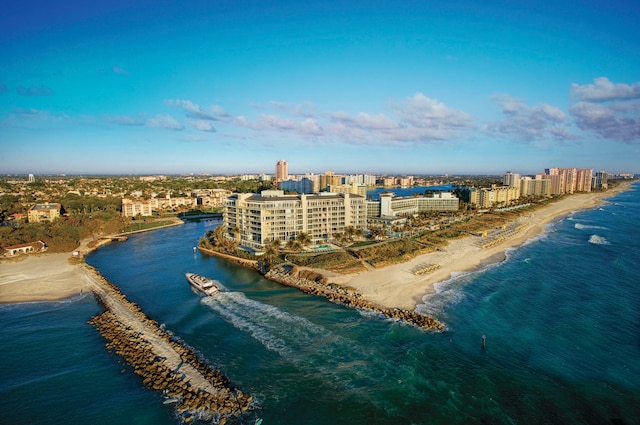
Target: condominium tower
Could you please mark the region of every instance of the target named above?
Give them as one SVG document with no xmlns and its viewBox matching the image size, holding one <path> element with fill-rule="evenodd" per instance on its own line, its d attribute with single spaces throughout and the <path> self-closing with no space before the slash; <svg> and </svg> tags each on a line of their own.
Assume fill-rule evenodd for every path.
<svg viewBox="0 0 640 425">
<path fill-rule="evenodd" d="M 260 250 L 270 242 L 276 240 L 285 241 L 295 239 L 298 234 L 303 232 L 309 235 L 313 243 L 317 243 L 331 240 L 336 234 L 345 232 L 347 227 L 358 229 L 365 228 L 367 221 L 367 206 L 365 197 L 347 193 L 341 194 L 328 193 L 314 194 L 285 195 L 281 190 L 262 191 L 261 194 L 235 194 L 227 198 L 223 214 L 225 235 L 242 246 Z"/>
</svg>

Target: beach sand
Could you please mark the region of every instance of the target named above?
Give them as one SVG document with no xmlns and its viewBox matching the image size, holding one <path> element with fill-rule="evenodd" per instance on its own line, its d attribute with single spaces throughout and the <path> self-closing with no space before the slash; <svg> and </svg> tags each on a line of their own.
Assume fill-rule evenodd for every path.
<svg viewBox="0 0 640 425">
<path fill-rule="evenodd" d="M 545 231 L 545 225 L 578 210 L 593 208 L 602 203 L 604 199 L 629 188 L 632 182 L 622 182 L 617 187 L 606 192 L 581 193 L 568 196 L 530 214 L 517 219 L 518 224 L 526 224 L 525 228 L 514 236 L 490 248 L 480 247 L 488 239 L 477 236 L 470 236 L 452 241 L 440 251 L 421 255 L 407 262 L 350 275 L 326 274 L 331 282 L 353 288 L 369 300 L 386 307 L 413 310 L 426 294 L 434 293 L 434 284 L 450 279 L 454 273 L 474 271 L 505 259 L 507 249 L 519 246 Z M 416 275 L 411 271 L 425 264 L 438 264 L 440 268 L 422 275 Z"/>
<path fill-rule="evenodd" d="M 88 291 L 88 279 L 86 271 L 82 265 L 70 263 L 71 253 L 62 253 L 48 254 L 44 253 L 25 256 L 9 260 L 1 260 L 0 265 L 0 303 L 13 303 L 39 301 L 48 301 L 64 299 Z"/>
</svg>

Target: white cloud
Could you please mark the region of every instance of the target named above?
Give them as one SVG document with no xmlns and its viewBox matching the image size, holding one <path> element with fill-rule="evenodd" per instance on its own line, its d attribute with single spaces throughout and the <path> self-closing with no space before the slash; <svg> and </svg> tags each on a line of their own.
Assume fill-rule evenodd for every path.
<svg viewBox="0 0 640 425">
<path fill-rule="evenodd" d="M 204 120 L 188 120 L 188 123 L 194 128 L 200 131 L 211 132 L 215 132 L 216 130 L 212 125 L 210 121 Z"/>
<path fill-rule="evenodd" d="M 382 114 L 371 115 L 367 113 L 361 112 L 355 116 L 342 112 L 328 113 L 332 121 L 339 123 L 346 127 L 351 127 L 366 130 L 372 130 L 391 129 L 400 127 L 397 123 Z"/>
<path fill-rule="evenodd" d="M 592 132 L 604 139 L 633 143 L 640 143 L 640 81 L 632 84 L 614 83 L 605 77 L 594 78 L 594 84 L 584 85 L 572 84 L 571 92 L 573 97 L 580 101 L 571 106 L 570 112 L 579 128 L 583 130 Z"/>
<path fill-rule="evenodd" d="M 560 109 L 554 106 L 547 104 L 540 104 L 533 107 L 528 106 L 523 100 L 511 96 L 506 94 L 492 96 L 490 99 L 499 106 L 505 117 L 503 120 L 494 121 L 490 122 L 485 125 L 485 130 L 496 135 L 515 138 L 520 140 L 527 141 L 542 139 L 549 136 L 559 139 L 569 139 L 574 137 L 567 130 L 558 126 L 566 122 L 567 118 L 566 114 Z"/>
<path fill-rule="evenodd" d="M 328 112 L 318 111 L 313 104 L 308 102 L 297 104 L 288 104 L 272 101 L 267 104 L 251 104 L 255 108 L 264 110 L 273 109 L 277 113 L 261 114 L 254 123 L 242 116 L 236 118 L 228 122 L 259 131 L 271 131 L 297 135 L 314 140 L 321 138 L 327 140 L 351 143 L 365 143 L 426 142 L 443 140 L 458 137 L 462 130 L 473 128 L 472 118 L 464 112 L 450 108 L 441 102 L 429 98 L 421 93 L 417 93 L 401 102 L 389 106 L 393 114 L 361 112 L 353 114 L 345 112 Z M 306 117 L 302 122 L 297 117 Z"/>
<path fill-rule="evenodd" d="M 18 108 L 13 112 L 8 114 L 6 118 L 0 121 L 0 127 L 22 128 L 35 129 L 49 128 L 73 124 L 82 123 L 84 118 L 73 118 L 66 114 L 58 114 L 45 110 L 41 110 L 33 108 Z"/>
<path fill-rule="evenodd" d="M 472 120 L 468 113 L 450 108 L 438 100 L 430 98 L 421 93 L 416 93 L 413 97 L 407 98 L 403 104 L 397 105 L 392 105 L 392 107 L 402 122 L 418 128 L 428 128 L 442 132 L 450 131 L 453 136 L 453 130 L 473 127 Z"/>
<path fill-rule="evenodd" d="M 614 106 L 608 105 L 596 104 L 589 102 L 578 102 L 571 107 L 570 111 L 576 120 L 578 127 L 583 130 L 592 131 L 602 138 L 612 140 L 618 140 L 630 143 L 640 143 L 640 108 L 636 102 L 636 108 L 627 113 L 619 111 Z"/>
<path fill-rule="evenodd" d="M 283 130 L 287 131 L 291 130 L 295 130 L 298 126 L 296 122 L 290 119 L 270 114 L 261 114 L 257 122 L 253 126 L 254 129 L 263 130 Z"/>
<path fill-rule="evenodd" d="M 179 99 L 174 100 L 170 99 L 165 101 L 166 105 L 182 108 L 184 113 L 186 117 L 202 120 L 206 120 L 217 121 L 218 117 L 215 116 L 213 112 L 208 112 L 204 110 L 198 105 L 189 100 Z"/>
<path fill-rule="evenodd" d="M 147 119 L 146 123 L 149 127 L 166 129 L 175 130 L 181 130 L 185 127 L 176 120 L 176 119 L 169 115 L 157 114 L 155 117 Z"/>
<path fill-rule="evenodd" d="M 594 84 L 580 85 L 573 83 L 571 87 L 571 93 L 572 97 L 580 101 L 598 102 L 602 102 L 614 100 L 635 99 L 640 99 L 640 82 L 630 84 L 618 83 L 614 84 L 606 77 L 594 78 Z"/>
</svg>

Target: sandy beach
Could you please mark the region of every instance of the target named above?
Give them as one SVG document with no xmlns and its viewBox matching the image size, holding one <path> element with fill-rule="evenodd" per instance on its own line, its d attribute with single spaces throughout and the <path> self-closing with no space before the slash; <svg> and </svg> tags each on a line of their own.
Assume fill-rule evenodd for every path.
<svg viewBox="0 0 640 425">
<path fill-rule="evenodd" d="M 621 182 L 617 187 L 605 192 L 580 193 L 569 196 L 536 211 L 530 215 L 519 217 L 517 223 L 525 225 L 523 230 L 512 237 L 490 248 L 482 248 L 483 238 L 476 236 L 472 236 L 452 241 L 441 251 L 421 255 L 407 262 L 373 270 L 350 275 L 330 275 L 329 281 L 353 288 L 369 300 L 386 307 L 413 310 L 425 294 L 434 293 L 434 284 L 450 279 L 453 273 L 475 271 L 489 264 L 504 261 L 507 249 L 517 247 L 545 231 L 545 225 L 578 210 L 594 208 L 616 193 L 629 189 L 631 182 Z M 440 268 L 422 275 L 416 275 L 411 271 L 425 264 L 438 264 Z"/>
<path fill-rule="evenodd" d="M 433 293 L 435 283 L 449 279 L 453 273 L 471 271 L 490 263 L 502 261 L 508 248 L 519 246 L 544 231 L 546 224 L 572 212 L 597 206 L 606 198 L 629 188 L 631 182 L 623 182 L 613 189 L 606 192 L 575 194 L 536 211 L 532 215 L 518 218 L 527 227 L 515 236 L 493 247 L 481 249 L 481 237 L 472 236 L 453 241 L 441 251 L 422 255 L 407 262 L 357 274 L 347 275 L 330 274 L 330 281 L 356 289 L 368 300 L 386 307 L 413 310 L 424 294 Z M 86 269 L 80 264 L 70 263 L 71 253 L 50 254 L 44 253 L 0 261 L 0 303 L 11 303 L 60 300 L 88 291 L 90 278 Z M 439 264 L 439 269 L 422 275 L 413 275 L 412 270 L 422 264 Z M 83 254 L 89 251 L 84 244 L 80 249 Z"/>
<path fill-rule="evenodd" d="M 73 259 L 72 252 L 66 253 L 45 253 L 26 255 L 22 255 L 12 258 L 0 260 L 0 303 L 13 303 L 62 300 L 89 291 L 90 278 L 87 270 L 83 267 L 81 259 Z M 110 242 L 108 238 L 100 240 L 89 247 L 90 240 L 83 240 L 76 250 L 83 256 L 102 245 Z M 148 231 L 156 229 L 146 229 L 139 231 L 124 233 L 119 236 Z M 176 218 L 175 223 L 164 227 L 181 224 L 182 220 Z"/>
<path fill-rule="evenodd" d="M 0 303 L 13 303 L 37 301 L 47 301 L 64 299 L 88 291 L 87 275 L 85 269 L 79 264 L 70 264 L 71 253 L 57 253 L 55 254 L 38 254 L 0 262 Z"/>
</svg>

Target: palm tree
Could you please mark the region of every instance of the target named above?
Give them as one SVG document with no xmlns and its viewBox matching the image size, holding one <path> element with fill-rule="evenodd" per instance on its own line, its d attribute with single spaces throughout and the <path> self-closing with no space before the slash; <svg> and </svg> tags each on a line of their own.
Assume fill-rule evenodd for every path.
<svg viewBox="0 0 640 425">
<path fill-rule="evenodd" d="M 306 246 L 310 244 L 312 242 L 311 238 L 309 234 L 304 232 L 301 232 L 296 235 L 296 239 L 302 246 Z"/>
<path fill-rule="evenodd" d="M 270 268 L 274 264 L 275 260 L 280 254 L 280 246 L 281 242 L 279 239 L 275 239 L 267 244 L 265 248 L 263 256 L 264 262 L 265 267 Z"/>
<path fill-rule="evenodd" d="M 234 237 L 234 241 L 239 244 L 240 240 L 240 230 L 238 226 L 234 226 L 232 230 Z"/>
<path fill-rule="evenodd" d="M 212 234 L 214 241 L 214 245 L 219 245 L 224 239 L 224 226 L 220 225 L 213 230 Z"/>
<path fill-rule="evenodd" d="M 300 250 L 302 246 L 300 242 L 296 240 L 291 239 L 287 241 L 285 246 L 286 248 L 287 249 L 293 251 L 298 251 Z"/>
</svg>

